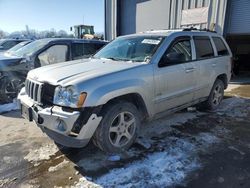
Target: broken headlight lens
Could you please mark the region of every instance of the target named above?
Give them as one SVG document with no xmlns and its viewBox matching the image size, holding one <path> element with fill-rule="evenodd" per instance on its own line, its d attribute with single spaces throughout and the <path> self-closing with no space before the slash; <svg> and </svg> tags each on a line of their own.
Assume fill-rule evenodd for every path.
<svg viewBox="0 0 250 188">
<path fill-rule="evenodd" d="M 87 93 L 79 93 L 73 86 L 65 87 L 58 86 L 55 90 L 55 93 L 53 101 L 54 104 L 62 106 L 74 108 L 78 108 L 82 107 L 83 104 L 87 95 L 85 94 Z"/>
</svg>

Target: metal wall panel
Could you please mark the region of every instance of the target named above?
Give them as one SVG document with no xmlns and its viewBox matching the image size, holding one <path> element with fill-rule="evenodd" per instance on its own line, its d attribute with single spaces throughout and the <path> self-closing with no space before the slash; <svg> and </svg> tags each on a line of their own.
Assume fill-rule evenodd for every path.
<svg viewBox="0 0 250 188">
<path fill-rule="evenodd" d="M 117 35 L 117 4 L 116 0 L 105 0 L 105 29 L 104 36 L 105 40 L 110 40 L 114 39 Z"/>
<path fill-rule="evenodd" d="M 227 33 L 230 34 L 250 34 L 250 1 L 248 0 L 232 0 L 230 6 L 229 5 L 230 11 L 230 12 L 229 16 L 230 20 L 228 24 Z"/>
<path fill-rule="evenodd" d="M 209 13 L 208 24 L 190 25 L 187 27 L 192 26 L 200 28 L 215 28 L 218 32 L 222 34 L 224 30 L 224 25 L 225 15 L 227 4 L 227 0 L 105 0 L 114 3 L 117 1 L 118 9 L 117 13 L 113 9 L 113 14 L 109 14 L 109 16 L 113 15 L 117 15 L 117 23 L 114 23 L 114 18 L 107 17 L 105 22 L 113 24 L 111 28 L 116 28 L 117 35 L 114 30 L 110 29 L 111 34 L 108 36 L 115 36 L 124 35 L 138 32 L 153 29 L 172 29 L 181 28 L 181 11 L 184 9 L 188 9 L 204 7 L 209 7 Z M 111 20 L 113 21 L 108 22 L 106 20 Z M 109 27 L 108 23 L 106 28 Z"/>
<path fill-rule="evenodd" d="M 167 0 L 169 1 L 163 0 L 146 0 L 142 1 L 138 0 L 137 1 L 133 1 L 136 5 L 136 15 L 134 15 L 136 18 L 136 22 L 134 31 L 137 32 L 153 29 L 172 29 L 181 28 L 181 11 L 184 9 L 198 8 L 200 7 L 209 6 L 209 0 Z M 127 9 L 135 9 L 131 7 L 133 6 L 126 6 L 126 1 L 122 1 L 124 5 L 122 6 L 126 13 L 127 12 L 131 12 Z M 126 34 L 126 32 L 122 32 L 122 34 Z M 125 17 L 124 14 L 120 15 Z M 206 26 L 205 24 L 204 27 Z"/>
<path fill-rule="evenodd" d="M 171 1 L 161 0 L 145 1 L 139 1 L 137 0 L 136 7 L 136 19 L 135 17 L 136 23 L 135 28 L 135 32 L 139 32 L 147 30 L 156 29 L 165 29 L 169 28 L 169 20 L 171 12 L 170 11 Z M 172 18 L 174 19 L 174 15 Z"/>
</svg>

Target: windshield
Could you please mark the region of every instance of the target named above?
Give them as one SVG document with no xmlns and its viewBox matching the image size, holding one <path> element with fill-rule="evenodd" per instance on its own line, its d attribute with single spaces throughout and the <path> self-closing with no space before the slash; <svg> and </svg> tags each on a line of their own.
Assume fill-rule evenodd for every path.
<svg viewBox="0 0 250 188">
<path fill-rule="evenodd" d="M 17 56 L 23 57 L 25 56 L 29 56 L 31 55 L 42 48 L 46 45 L 48 44 L 49 40 L 38 40 L 33 42 L 32 42 L 28 44 L 23 47 L 12 53 L 13 54 Z"/>
<path fill-rule="evenodd" d="M 23 42 L 22 42 L 16 45 L 8 50 L 7 53 L 12 54 L 16 51 L 24 46 L 28 43 L 30 43 L 30 41 L 25 41 Z"/>
<path fill-rule="evenodd" d="M 151 59 L 151 58 L 157 49 L 164 38 L 163 36 L 134 36 L 132 37 L 124 37 L 118 38 L 107 45 L 97 53 L 94 56 L 94 58 L 101 58 L 108 59 L 125 61 L 140 62 L 145 62 Z"/>
</svg>

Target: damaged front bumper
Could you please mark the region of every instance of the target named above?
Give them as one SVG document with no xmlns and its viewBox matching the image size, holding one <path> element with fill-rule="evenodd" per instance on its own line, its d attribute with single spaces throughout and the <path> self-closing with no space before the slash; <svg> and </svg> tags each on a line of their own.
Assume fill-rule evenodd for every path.
<svg viewBox="0 0 250 188">
<path fill-rule="evenodd" d="M 76 133 L 72 131 L 74 126 L 82 112 L 78 111 L 65 111 L 62 107 L 56 106 L 48 107 L 44 108 L 39 105 L 34 103 L 32 99 L 31 99 L 26 95 L 19 95 L 18 98 L 20 102 L 22 116 L 31 121 L 35 121 L 38 126 L 52 139 L 57 143 L 65 146 L 70 147 L 78 148 L 86 146 L 92 137 L 102 118 L 97 116 L 97 114 L 91 114 L 85 124 L 81 126 L 81 129 Z"/>
</svg>

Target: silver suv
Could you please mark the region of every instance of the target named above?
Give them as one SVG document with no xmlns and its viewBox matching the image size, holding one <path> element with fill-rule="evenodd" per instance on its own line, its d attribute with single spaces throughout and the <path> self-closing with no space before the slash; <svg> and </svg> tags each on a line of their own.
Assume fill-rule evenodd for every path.
<svg viewBox="0 0 250 188">
<path fill-rule="evenodd" d="M 69 147 L 84 147 L 91 139 L 101 149 L 107 152 L 120 152 L 129 148 L 136 138 L 137 133 L 142 127 L 141 122 L 165 113 L 173 112 L 200 103 L 208 109 L 214 110 L 220 103 L 231 76 L 231 51 L 223 38 L 214 32 L 180 30 L 168 31 L 163 31 L 153 31 L 119 37 L 107 45 L 91 58 L 57 64 L 36 69 L 29 72 L 26 81 L 26 85 L 19 94 L 22 115 L 30 121 L 34 120 L 45 133 L 57 143 Z"/>
</svg>

